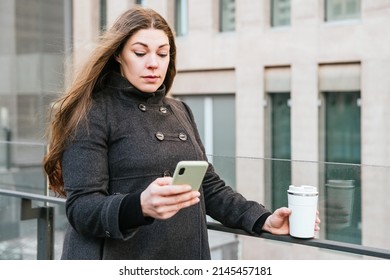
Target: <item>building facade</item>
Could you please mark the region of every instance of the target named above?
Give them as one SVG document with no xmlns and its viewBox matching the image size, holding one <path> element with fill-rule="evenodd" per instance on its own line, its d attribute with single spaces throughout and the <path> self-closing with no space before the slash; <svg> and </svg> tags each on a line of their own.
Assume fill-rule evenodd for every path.
<svg viewBox="0 0 390 280">
<path fill-rule="evenodd" d="M 287 203 L 285 192 L 289 184 L 307 184 L 319 186 L 323 228 L 319 235 L 334 240 L 374 246 L 385 246 L 390 242 L 385 233 L 388 228 L 385 222 L 377 234 L 372 231 L 378 221 L 386 221 L 386 203 L 373 203 L 378 197 L 373 190 L 381 190 L 380 197 L 390 192 L 385 186 L 388 182 L 386 176 L 374 176 L 378 171 L 365 165 L 389 166 L 389 129 L 387 104 L 390 104 L 390 83 L 386 77 L 390 71 L 390 38 L 384 36 L 388 31 L 390 2 L 385 0 L 373 1 L 345 0 L 293 1 L 286 0 L 266 1 L 233 0 L 217 1 L 198 0 L 141 1 L 106 1 L 108 27 L 122 10 L 138 4 L 154 8 L 166 18 L 177 34 L 178 72 L 171 94 L 187 102 L 194 111 L 207 152 L 228 183 L 251 199 L 259 201 L 274 209 Z M 353 183 L 354 190 L 352 195 L 354 203 L 351 227 L 341 230 L 331 228 L 331 215 L 327 207 L 328 187 L 335 179 Z M 265 241 L 260 246 L 258 240 L 241 238 L 239 251 L 242 258 L 301 258 L 303 253 L 298 249 L 288 252 L 288 245 L 276 251 L 274 242 Z M 311 249 L 309 254 L 315 259 L 325 255 Z M 346 163 L 343 167 L 321 162 Z M 272 161 L 266 158 L 282 159 Z"/>
<path fill-rule="evenodd" d="M 73 51 L 64 56 L 72 62 L 69 67 L 75 68 L 87 58 L 90 50 L 98 40 L 98 34 L 111 25 L 120 13 L 136 4 L 154 8 L 166 18 L 176 33 L 178 73 L 170 94 L 187 102 L 194 112 L 200 132 L 210 159 L 227 183 L 250 199 L 258 201 L 273 209 L 287 204 L 286 191 L 289 184 L 318 186 L 320 192 L 321 230 L 318 235 L 322 238 L 371 246 L 389 248 L 390 244 L 387 208 L 389 204 L 384 198 L 390 193 L 388 176 L 379 167 L 390 166 L 390 129 L 388 105 L 390 101 L 390 38 L 387 34 L 390 23 L 390 0 L 267 0 L 261 1 L 239 0 L 143 0 L 103 0 L 59 1 L 67 5 L 61 7 L 69 18 L 63 20 L 65 30 L 71 29 L 63 46 L 71 46 Z M 238 258 L 247 259 L 354 258 L 330 252 L 246 237 L 225 241 L 237 249 Z M 353 201 L 348 226 L 334 227 L 329 202 L 334 184 L 347 184 L 346 200 Z M 23 0 L 14 0 L 15 5 Z M 0 98 L 5 101 L 3 92 Z"/>
</svg>

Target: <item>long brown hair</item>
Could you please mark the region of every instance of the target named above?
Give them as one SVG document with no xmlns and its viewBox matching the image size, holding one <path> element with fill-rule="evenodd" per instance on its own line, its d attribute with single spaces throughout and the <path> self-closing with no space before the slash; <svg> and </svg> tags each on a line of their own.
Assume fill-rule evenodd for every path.
<svg viewBox="0 0 390 280">
<path fill-rule="evenodd" d="M 168 37 L 170 48 L 170 60 L 164 83 L 167 93 L 171 87 L 176 73 L 176 47 L 172 31 L 163 17 L 153 10 L 140 7 L 135 7 L 125 12 L 120 16 L 109 30 L 103 34 L 101 40 L 87 62 L 76 77 L 69 89 L 56 101 L 51 113 L 53 117 L 50 125 L 48 128 L 49 148 L 47 153 L 43 160 L 44 170 L 48 176 L 49 188 L 57 194 L 61 196 L 66 196 L 62 174 L 62 169 L 61 160 L 67 142 L 81 121 L 86 118 L 87 113 L 91 105 L 92 93 L 98 86 L 98 82 L 107 72 L 119 70 L 119 64 L 115 59 L 115 55 L 120 52 L 128 39 L 139 30 L 152 28 L 156 29 L 163 30 Z"/>
</svg>

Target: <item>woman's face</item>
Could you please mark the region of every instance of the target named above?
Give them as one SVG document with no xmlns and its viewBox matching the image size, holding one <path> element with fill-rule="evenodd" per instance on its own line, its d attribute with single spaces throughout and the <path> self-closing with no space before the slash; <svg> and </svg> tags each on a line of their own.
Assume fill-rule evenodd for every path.
<svg viewBox="0 0 390 280">
<path fill-rule="evenodd" d="M 165 78 L 167 71 L 170 58 L 169 54 L 170 48 L 168 37 L 164 31 L 152 28 L 139 30 L 128 39 L 119 55 L 115 58 L 120 64 L 121 74 L 134 86 L 141 91 L 146 92 L 155 92 L 162 84 Z"/>
</svg>

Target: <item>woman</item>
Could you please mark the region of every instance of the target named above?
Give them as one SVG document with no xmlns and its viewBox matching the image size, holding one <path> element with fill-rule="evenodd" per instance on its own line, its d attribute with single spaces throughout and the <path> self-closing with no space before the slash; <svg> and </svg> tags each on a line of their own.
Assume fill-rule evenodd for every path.
<svg viewBox="0 0 390 280">
<path fill-rule="evenodd" d="M 207 160 L 191 111 L 183 102 L 166 97 L 176 74 L 176 48 L 173 34 L 165 20 L 151 9 L 135 8 L 124 13 L 108 31 L 88 62 L 66 94 L 57 101 L 56 112 L 50 128 L 50 149 L 44 160 L 44 166 L 48 176 L 51 189 L 60 195 L 66 196 L 66 213 L 70 225 L 65 234 L 62 259 L 210 259 L 210 254 L 207 236 L 206 213 L 228 226 L 240 228 L 253 233 L 259 233 L 264 230 L 277 234 L 287 234 L 289 230 L 288 223 L 289 209 L 283 207 L 272 214 L 260 204 L 248 201 L 224 184 L 210 164 L 200 191 L 192 191 L 189 185 L 172 185 L 171 174 L 180 160 Z"/>
</svg>

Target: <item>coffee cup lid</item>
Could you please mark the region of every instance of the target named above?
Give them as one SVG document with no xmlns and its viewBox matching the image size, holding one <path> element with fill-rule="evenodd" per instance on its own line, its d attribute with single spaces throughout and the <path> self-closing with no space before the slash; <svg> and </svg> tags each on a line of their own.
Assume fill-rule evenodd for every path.
<svg viewBox="0 0 390 280">
<path fill-rule="evenodd" d="M 296 186 L 290 185 L 289 188 L 288 193 L 292 194 L 305 195 L 318 195 L 318 192 L 316 187 L 307 185 Z"/>
</svg>

